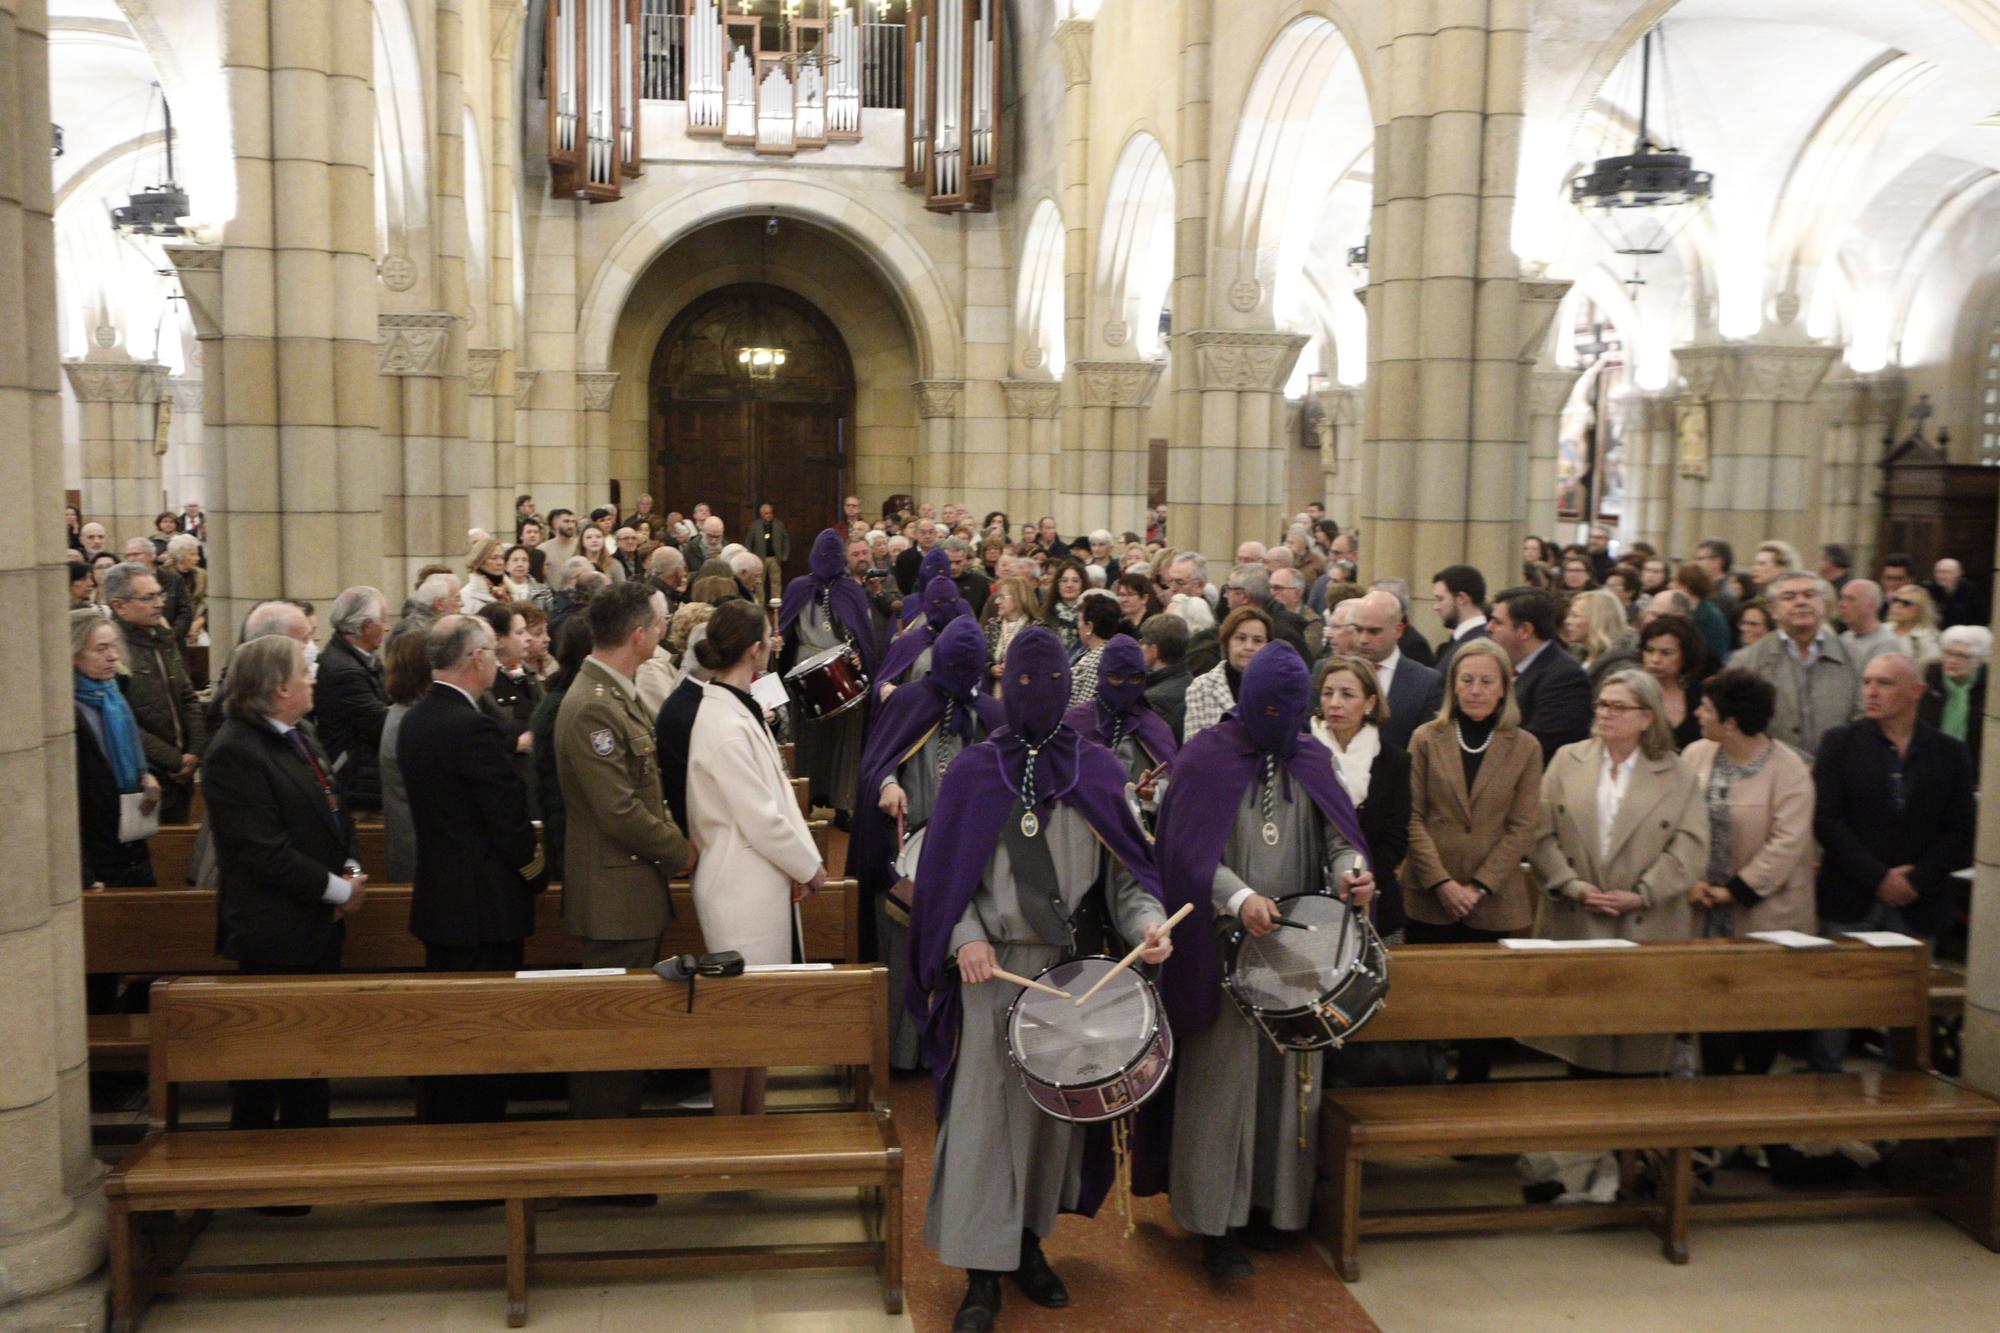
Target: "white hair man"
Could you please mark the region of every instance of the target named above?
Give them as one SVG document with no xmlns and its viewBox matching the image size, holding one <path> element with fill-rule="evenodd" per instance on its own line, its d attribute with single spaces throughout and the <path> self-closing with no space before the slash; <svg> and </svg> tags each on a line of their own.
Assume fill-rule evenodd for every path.
<svg viewBox="0 0 2000 1333">
<path fill-rule="evenodd" d="M 415 614 L 431 619 L 462 613 L 461 595 L 462 583 L 456 576 L 446 573 L 438 573 L 426 578 L 416 589 L 412 599 Z"/>
<path fill-rule="evenodd" d="M 374 587 L 358 586 L 345 589 L 335 598 L 330 613 L 332 631 L 319 662 L 314 719 L 340 791 L 352 809 L 382 810 L 379 754 L 388 707 L 378 652 L 389 630 L 386 596 Z"/>
</svg>

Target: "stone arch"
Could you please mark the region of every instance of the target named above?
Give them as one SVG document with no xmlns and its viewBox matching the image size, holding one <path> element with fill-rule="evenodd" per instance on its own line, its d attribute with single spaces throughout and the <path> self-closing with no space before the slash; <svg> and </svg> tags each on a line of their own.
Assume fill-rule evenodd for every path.
<svg viewBox="0 0 2000 1333">
<path fill-rule="evenodd" d="M 918 378 L 952 379 L 961 375 L 963 353 L 955 306 L 928 255 L 907 231 L 857 198 L 819 182 L 801 179 L 791 172 L 753 170 L 730 179 L 708 182 L 659 202 L 612 244 L 583 294 L 578 325 L 580 369 L 608 369 L 621 313 L 636 283 L 654 259 L 695 230 L 721 220 L 749 215 L 787 217 L 821 226 L 853 245 L 891 296 L 919 354 Z"/>
<path fill-rule="evenodd" d="M 1346 36 L 1331 19 L 1306 14 L 1285 25 L 1273 39 L 1259 63 L 1237 124 L 1218 197 L 1211 269 L 1226 298 L 1220 305 L 1251 324 L 1283 323 L 1301 312 L 1306 294 L 1302 278 L 1321 202 L 1372 165 L 1374 124 L 1360 62 Z M 1330 161 L 1344 165 L 1331 179 L 1313 165 Z"/>
<path fill-rule="evenodd" d="M 428 245 L 412 245 L 412 235 L 430 226 L 430 133 L 427 112 L 425 63 L 408 0 L 372 0 L 376 153 L 375 172 L 377 242 L 381 255 L 400 254 L 422 261 L 412 250 L 427 251 Z"/>
<path fill-rule="evenodd" d="M 1046 197 L 1036 205 L 1030 218 L 1017 271 L 1018 281 L 1015 302 L 1015 366 L 1022 374 L 1035 378 L 1060 378 L 1066 361 L 1064 277 L 1064 224 L 1057 205 Z"/>
<path fill-rule="evenodd" d="M 1143 357 L 1157 356 L 1162 348 L 1157 326 L 1173 277 L 1174 189 L 1170 164 L 1156 137 L 1143 130 L 1132 134 L 1117 158 L 1108 183 L 1095 266 L 1096 311 L 1104 317 L 1091 336 L 1091 343 L 1112 357 L 1131 356 L 1130 347 Z"/>
</svg>

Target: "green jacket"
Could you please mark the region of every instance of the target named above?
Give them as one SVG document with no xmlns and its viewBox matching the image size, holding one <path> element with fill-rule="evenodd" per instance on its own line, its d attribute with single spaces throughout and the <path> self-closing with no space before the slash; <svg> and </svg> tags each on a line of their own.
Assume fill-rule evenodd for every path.
<svg viewBox="0 0 2000 1333">
<path fill-rule="evenodd" d="M 205 714 L 184 666 L 173 628 L 163 625 L 143 629 L 117 621 L 124 636 L 125 652 L 120 668 L 128 701 L 139 727 L 142 746 L 150 769 L 161 776 L 179 771 L 184 753 L 200 754 L 206 746 Z"/>
</svg>

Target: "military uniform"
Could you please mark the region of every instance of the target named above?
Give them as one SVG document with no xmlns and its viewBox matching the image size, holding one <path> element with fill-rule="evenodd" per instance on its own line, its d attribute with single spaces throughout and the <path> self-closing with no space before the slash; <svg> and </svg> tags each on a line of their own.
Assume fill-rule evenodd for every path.
<svg viewBox="0 0 2000 1333">
<path fill-rule="evenodd" d="M 587 658 L 558 710 L 554 734 L 557 772 L 566 814 L 562 912 L 566 928 L 583 941 L 582 964 L 587 967 L 648 967 L 656 960 L 658 939 L 669 916 L 668 878 L 686 868 L 690 845 L 665 808 L 657 762 L 653 722 L 639 699 L 636 684 L 594 657 Z M 632 1113 L 638 1106 L 641 1074 L 614 1073 L 573 1076 L 571 1113 L 583 1119 Z"/>
</svg>

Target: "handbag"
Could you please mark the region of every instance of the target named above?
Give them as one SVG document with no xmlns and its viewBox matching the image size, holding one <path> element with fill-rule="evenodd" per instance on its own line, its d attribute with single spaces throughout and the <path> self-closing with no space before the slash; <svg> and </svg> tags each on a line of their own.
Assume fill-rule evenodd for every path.
<svg viewBox="0 0 2000 1333">
<path fill-rule="evenodd" d="M 120 793 L 119 841 L 124 844 L 145 840 L 157 833 L 160 827 L 159 802 L 156 798 L 151 809 L 145 809 L 144 804 L 149 795 L 145 792 Z"/>
</svg>

